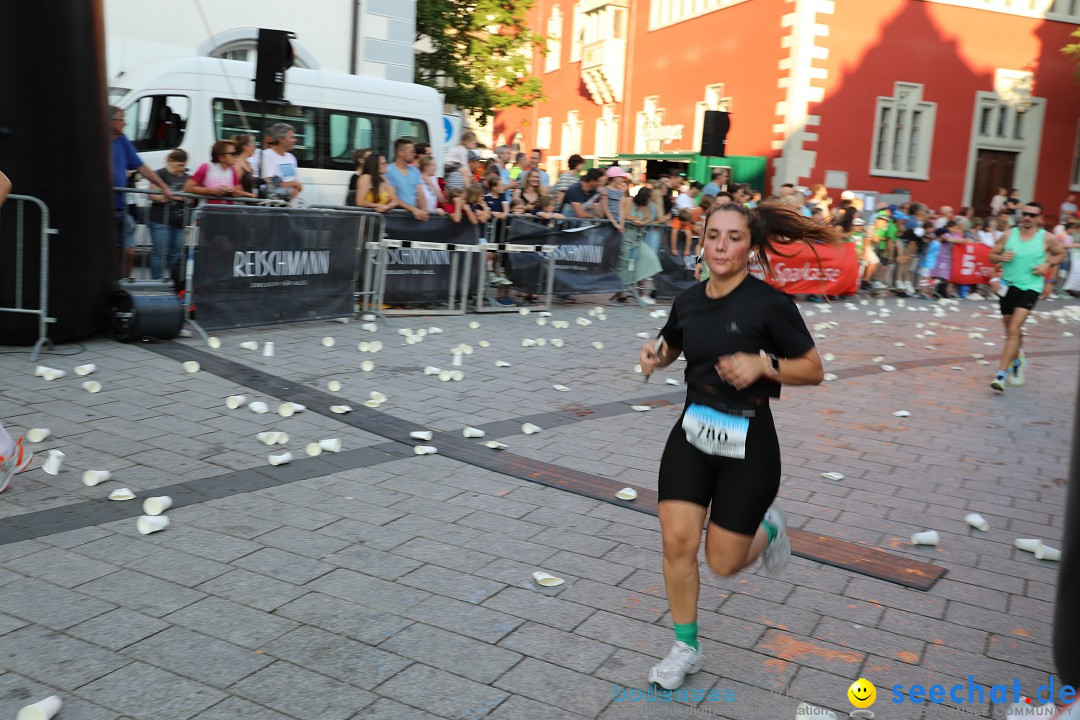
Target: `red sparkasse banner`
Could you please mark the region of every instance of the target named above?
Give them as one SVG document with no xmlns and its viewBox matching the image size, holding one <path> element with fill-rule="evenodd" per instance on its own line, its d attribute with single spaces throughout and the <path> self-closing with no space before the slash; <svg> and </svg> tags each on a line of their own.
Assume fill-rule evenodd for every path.
<svg viewBox="0 0 1080 720">
<path fill-rule="evenodd" d="M 781 247 L 781 252 L 789 257 L 768 253 L 775 277 L 767 277 L 765 281 L 788 294 L 807 294 L 836 296 L 854 294 L 858 287 L 859 266 L 854 243 L 844 242 L 830 245 L 815 244 L 812 249 L 803 242 Z"/>
<path fill-rule="evenodd" d="M 989 261 L 990 248 L 980 243 L 969 243 L 967 244 L 953 244 L 952 249 L 952 263 L 949 281 L 955 284 L 969 285 L 974 284 L 987 284 L 997 268 Z"/>
</svg>

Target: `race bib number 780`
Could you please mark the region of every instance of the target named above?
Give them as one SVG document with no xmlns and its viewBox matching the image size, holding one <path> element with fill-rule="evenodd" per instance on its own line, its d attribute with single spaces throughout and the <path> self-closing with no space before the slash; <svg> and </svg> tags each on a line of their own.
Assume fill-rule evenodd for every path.
<svg viewBox="0 0 1080 720">
<path fill-rule="evenodd" d="M 745 459 L 746 441 L 749 425 L 749 418 L 730 415 L 706 406 L 692 404 L 686 409 L 682 424 L 688 442 L 698 449 L 708 454 L 739 459 Z"/>
</svg>

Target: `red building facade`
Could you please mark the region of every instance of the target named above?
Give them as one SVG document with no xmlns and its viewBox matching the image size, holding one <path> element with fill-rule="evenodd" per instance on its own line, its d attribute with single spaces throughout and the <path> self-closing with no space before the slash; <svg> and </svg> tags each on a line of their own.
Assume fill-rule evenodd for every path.
<svg viewBox="0 0 1080 720">
<path fill-rule="evenodd" d="M 537 0 L 530 20 L 547 39 L 547 54 L 533 57 L 533 72 L 542 79 L 547 100 L 533 108 L 502 111 L 494 118 L 494 141 L 543 150 L 551 171 L 570 154 L 607 158 L 621 154 L 699 152 L 705 109 L 731 112 L 728 155 L 768 156 L 770 188 L 787 182 L 883 192 L 902 189 L 931 204 L 984 205 L 998 185 L 1020 188 L 1021 195 L 1055 207 L 1068 191 L 1080 191 L 1080 92 L 1075 61 L 1059 52 L 1080 22 L 1080 0 Z"/>
</svg>

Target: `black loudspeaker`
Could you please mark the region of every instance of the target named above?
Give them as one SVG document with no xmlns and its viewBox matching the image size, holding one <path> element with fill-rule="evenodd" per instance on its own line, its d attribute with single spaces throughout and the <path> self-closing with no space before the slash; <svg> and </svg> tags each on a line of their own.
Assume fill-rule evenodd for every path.
<svg viewBox="0 0 1080 720">
<path fill-rule="evenodd" d="M 128 279 L 119 282 L 119 289 L 114 292 L 111 309 L 113 333 L 116 340 L 127 343 L 147 338 L 172 339 L 179 335 L 184 320 L 182 303 L 170 283 L 162 281 L 137 281 Z"/>
<path fill-rule="evenodd" d="M 285 77 L 286 70 L 294 64 L 294 52 L 289 40 L 296 37 L 294 33 L 279 30 L 259 29 L 255 84 L 255 96 L 258 100 L 272 102 L 284 102 Z"/>
<path fill-rule="evenodd" d="M 705 111 L 701 143 L 701 155 L 719 157 L 726 157 L 726 140 L 730 127 L 730 114 L 725 111 Z"/>
</svg>

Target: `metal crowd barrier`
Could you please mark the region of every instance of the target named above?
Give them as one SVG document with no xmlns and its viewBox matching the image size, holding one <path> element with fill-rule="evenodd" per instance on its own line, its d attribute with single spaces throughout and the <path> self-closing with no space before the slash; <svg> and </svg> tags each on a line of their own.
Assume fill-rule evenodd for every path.
<svg viewBox="0 0 1080 720">
<path fill-rule="evenodd" d="M 370 309 L 375 303 L 375 291 L 372 285 L 372 278 L 367 269 L 373 264 L 369 254 L 372 243 L 377 243 L 385 236 L 385 215 L 368 209 L 354 206 L 320 205 L 311 205 L 306 209 L 341 211 L 363 215 L 356 251 L 358 272 L 360 276 L 357 280 L 357 289 L 354 294 L 357 310 L 370 313 Z"/>
<path fill-rule="evenodd" d="M 36 197 L 16 194 L 10 194 L 0 212 L 7 213 L 13 210 L 15 214 L 15 239 L 13 277 L 9 278 L 5 268 L 0 268 L 0 284 L 6 286 L 10 282 L 14 288 L 13 305 L 8 307 L 0 306 L 0 312 L 34 315 L 38 316 L 38 336 L 31 353 L 30 362 L 36 362 L 42 348 L 53 345 L 47 336 L 47 326 L 57 320 L 48 315 L 49 236 L 57 233 L 56 229 L 50 227 L 49 209 L 43 201 Z M 28 233 L 26 211 L 28 205 L 36 208 L 38 215 L 38 229 L 31 232 L 37 236 L 39 264 L 38 290 L 35 304 L 32 292 L 26 289 L 26 270 Z M 6 238 L 0 237 L 0 246 Z"/>
<path fill-rule="evenodd" d="M 471 264 L 467 259 L 461 260 L 462 253 L 477 253 L 482 246 L 476 245 L 388 239 L 384 238 L 367 244 L 368 253 L 374 253 L 369 263 L 365 266 L 364 297 L 369 300 L 363 306 L 363 310 L 384 318 L 391 316 L 426 315 L 464 315 L 467 308 Z M 450 255 L 448 294 L 445 308 L 386 307 L 386 293 L 390 254 L 392 249 L 447 251 Z"/>
<path fill-rule="evenodd" d="M 555 278 L 556 246 L 552 245 L 511 243 L 501 242 L 485 242 L 478 246 L 477 261 L 477 282 L 475 288 L 475 303 L 473 310 L 479 313 L 516 312 L 523 308 L 547 310 L 551 307 Z M 535 296 L 543 299 L 536 302 L 527 302 L 523 304 L 502 305 L 498 303 L 492 291 L 494 289 L 487 281 L 487 265 L 488 255 L 503 256 L 514 253 L 537 253 L 545 257 L 539 278 L 538 286 L 533 293 L 527 288 L 514 287 L 517 291 L 525 293 L 527 298 Z"/>
</svg>

